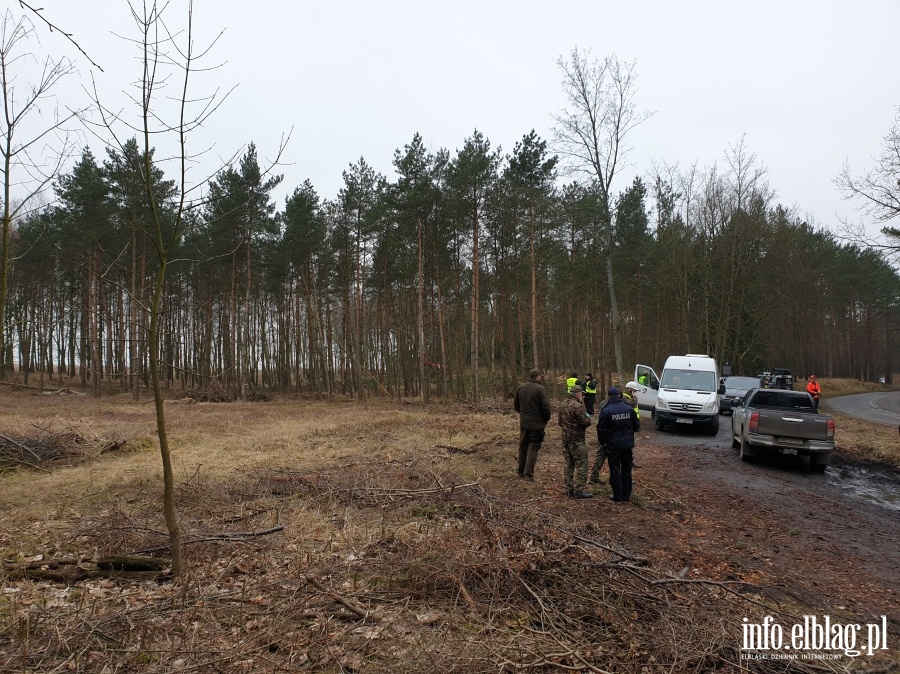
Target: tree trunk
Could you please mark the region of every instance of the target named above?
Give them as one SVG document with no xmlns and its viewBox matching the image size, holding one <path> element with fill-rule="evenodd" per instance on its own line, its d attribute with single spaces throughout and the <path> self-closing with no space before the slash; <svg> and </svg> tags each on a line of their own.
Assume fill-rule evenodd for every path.
<svg viewBox="0 0 900 674">
<path fill-rule="evenodd" d="M 473 237 L 472 270 L 471 319 L 471 365 L 473 380 L 472 386 L 473 396 L 473 402 L 477 404 L 479 400 L 479 364 L 478 359 L 479 343 L 479 235 L 478 212 L 476 207 L 473 213 Z"/>
<path fill-rule="evenodd" d="M 618 383 L 621 387 L 627 380 L 622 379 L 625 375 L 621 336 L 622 326 L 622 322 L 620 321 L 615 289 L 615 281 L 611 253 L 607 252 L 606 258 L 607 276 L 610 304 L 610 309 L 612 324 L 613 340 L 616 370 L 620 380 Z M 612 241 L 610 241 L 608 246 L 612 247 Z"/>
<path fill-rule="evenodd" d="M 532 368 L 539 368 L 538 347 L 537 318 L 537 283 L 536 279 L 537 273 L 536 267 L 535 222 L 533 207 L 530 208 L 531 230 L 530 252 L 531 258 L 531 323 L 532 345 Z"/>
<path fill-rule="evenodd" d="M 430 377 L 427 376 L 425 363 L 426 357 L 425 330 L 425 290 L 423 236 L 421 215 L 417 212 L 416 216 L 418 252 L 418 280 L 417 325 L 419 350 L 418 367 L 422 402 L 428 402 L 430 390 Z"/>
</svg>

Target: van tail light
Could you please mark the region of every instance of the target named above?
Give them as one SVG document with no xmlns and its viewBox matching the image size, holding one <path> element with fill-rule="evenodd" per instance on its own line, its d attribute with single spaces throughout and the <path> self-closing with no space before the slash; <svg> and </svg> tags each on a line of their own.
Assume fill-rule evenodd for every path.
<svg viewBox="0 0 900 674">
<path fill-rule="evenodd" d="M 760 416 L 758 412 L 754 412 L 750 418 L 749 425 L 749 429 L 752 433 L 758 431 L 759 421 Z"/>
<path fill-rule="evenodd" d="M 835 434 L 835 424 L 833 418 L 828 418 L 826 425 L 826 434 L 828 438 L 834 438 Z"/>
</svg>

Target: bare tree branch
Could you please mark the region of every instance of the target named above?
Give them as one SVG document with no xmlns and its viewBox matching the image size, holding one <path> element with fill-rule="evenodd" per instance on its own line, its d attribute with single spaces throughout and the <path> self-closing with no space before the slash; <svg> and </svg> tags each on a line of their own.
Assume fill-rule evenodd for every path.
<svg viewBox="0 0 900 674">
<path fill-rule="evenodd" d="M 41 14 L 44 8 L 34 8 L 23 0 L 19 0 L 20 7 L 31 11 L 47 25 L 51 32 L 56 31 L 68 39 L 85 57 L 92 65 L 101 71 L 105 72 L 101 66 L 94 61 L 89 56 L 74 39 L 73 34 L 65 32 L 56 26 Z"/>
</svg>

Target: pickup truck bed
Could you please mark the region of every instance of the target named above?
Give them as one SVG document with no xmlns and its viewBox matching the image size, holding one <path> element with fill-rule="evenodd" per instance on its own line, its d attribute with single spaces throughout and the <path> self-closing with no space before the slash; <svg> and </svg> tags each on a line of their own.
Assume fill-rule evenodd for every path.
<svg viewBox="0 0 900 674">
<path fill-rule="evenodd" d="M 834 422 L 832 416 L 813 412 L 813 400 L 808 393 L 768 389 L 754 389 L 749 392 L 734 411 L 732 418 L 732 445 L 741 450 L 741 460 L 750 461 L 760 452 L 771 452 L 809 457 L 812 470 L 823 471 L 830 463 L 834 445 Z"/>
</svg>

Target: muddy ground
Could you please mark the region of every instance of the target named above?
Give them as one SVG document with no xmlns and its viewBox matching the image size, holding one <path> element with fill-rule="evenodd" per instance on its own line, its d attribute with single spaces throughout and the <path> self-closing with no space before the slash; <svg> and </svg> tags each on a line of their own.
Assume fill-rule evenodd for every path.
<svg viewBox="0 0 900 674">
<path fill-rule="evenodd" d="M 682 431 L 660 432 L 645 422 L 635 453 L 635 504 L 617 504 L 607 501 L 608 487 L 598 491 L 597 499 L 569 504 L 571 511 L 595 518 L 597 523 L 628 547 L 650 556 L 654 563 L 692 576 L 776 585 L 813 601 L 823 613 L 856 612 L 861 619 L 886 614 L 893 625 L 900 625 L 900 482 L 897 475 L 883 469 L 844 465 L 838 457 L 824 475 L 811 472 L 803 458 L 767 456 L 752 464 L 741 462 L 730 441 L 730 419 L 725 415 L 717 438 Z M 554 480 L 562 465 L 558 453 L 548 446 L 541 469 L 547 495 L 562 499 L 561 480 Z M 862 485 L 881 484 L 873 495 Z M 590 441 L 592 452 L 596 445 L 595 436 Z"/>
</svg>

